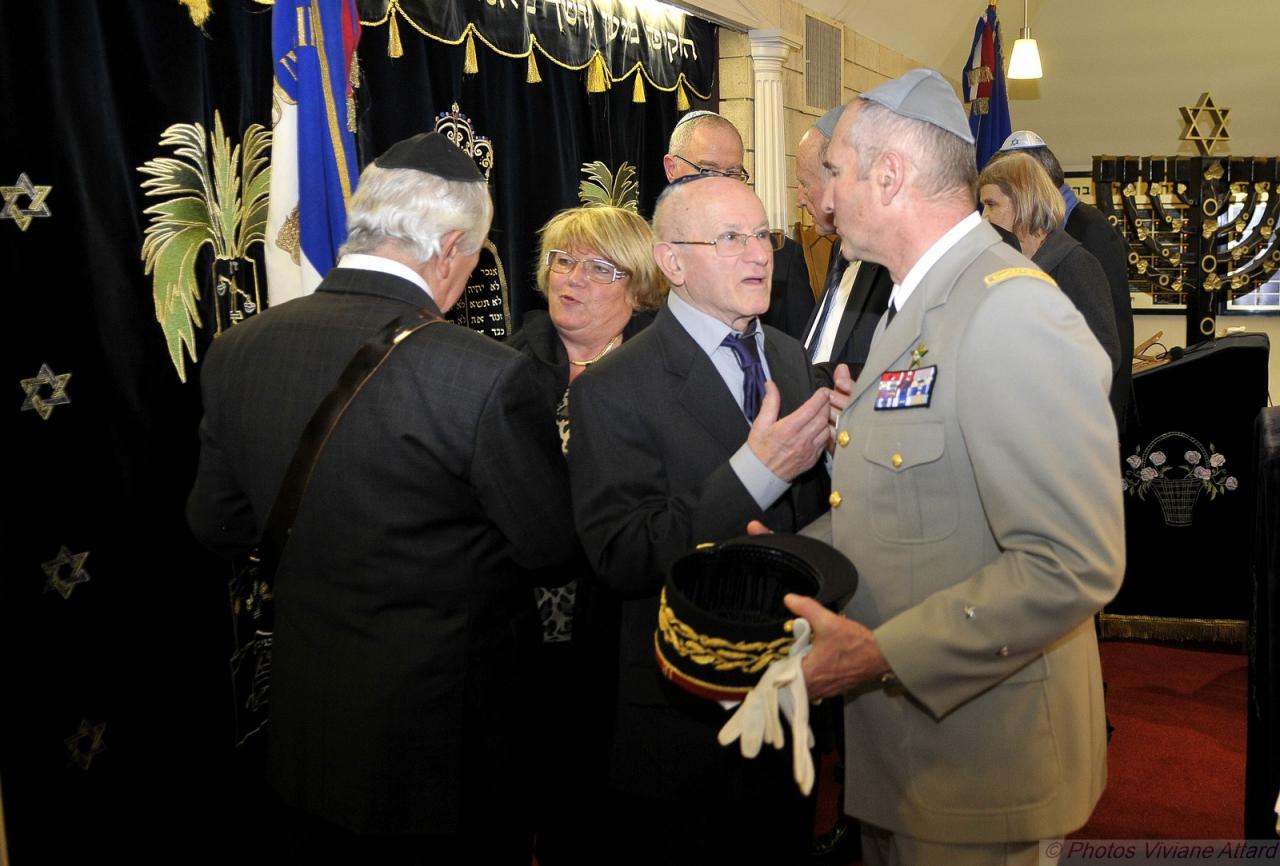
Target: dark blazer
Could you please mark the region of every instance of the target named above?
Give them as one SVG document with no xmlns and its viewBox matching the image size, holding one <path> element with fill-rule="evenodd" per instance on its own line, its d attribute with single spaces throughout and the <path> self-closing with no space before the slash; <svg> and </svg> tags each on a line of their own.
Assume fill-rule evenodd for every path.
<svg viewBox="0 0 1280 866">
<path fill-rule="evenodd" d="M 564 345 L 547 311 L 536 309 L 526 313 L 520 328 L 505 344 L 510 347 L 530 356 L 537 362 L 539 386 L 545 390 L 548 398 L 557 405 L 568 384 L 569 362 Z M 632 316 L 623 331 L 623 342 L 628 341 L 653 322 L 654 316 L 653 312 L 637 311 Z"/>
<path fill-rule="evenodd" d="M 888 305 L 894 281 L 887 268 L 872 262 L 864 262 L 860 265 L 840 320 L 829 361 L 816 364 L 819 383 L 827 387 L 832 384 L 834 368 L 841 363 L 847 364 L 853 377 L 857 378 L 865 361 L 878 323 Z M 842 276 L 849 263 L 834 250 L 826 282 L 829 287 L 833 278 L 839 283 L 836 271 Z M 821 311 L 821 299 L 811 316 L 800 339 L 805 339 Z M 812 339 L 816 341 L 820 335 L 814 334 Z"/>
<path fill-rule="evenodd" d="M 1052 277 L 1084 317 L 1091 331 L 1110 359 L 1114 383 L 1118 370 L 1125 366 L 1116 327 L 1110 288 L 1099 262 L 1061 228 L 1050 232 L 1032 257 L 1032 261 Z"/>
<path fill-rule="evenodd" d="M 699 543 L 719 541 L 744 534 L 747 521 L 760 518 L 775 530 L 794 531 L 825 510 L 829 484 L 822 464 L 800 477 L 769 511 L 763 513 L 731 468 L 729 458 L 745 442 L 750 426 L 715 367 L 666 307 L 648 329 L 578 378 L 569 393 L 572 433 L 569 462 L 578 534 L 601 582 L 623 597 L 617 706 L 610 771 L 611 787 L 627 794 L 675 800 L 728 800 L 776 793 L 792 785 L 789 756 L 768 748 L 752 762 L 717 744 L 715 735 L 728 716 L 717 703 L 687 694 L 662 677 L 655 662 L 654 645 L 658 596 L 669 564 Z M 766 325 L 766 355 L 770 371 L 782 394 L 782 413 L 793 411 L 816 387 L 800 344 Z"/>
<path fill-rule="evenodd" d="M 813 312 L 815 301 L 802 248 L 798 241 L 786 237 L 782 248 L 774 253 L 770 305 L 768 311 L 760 317 L 763 324 L 769 325 L 798 340 L 803 340 L 805 324 Z"/>
<path fill-rule="evenodd" d="M 458 326 L 437 323 L 398 345 L 351 405 L 325 446 L 301 505 L 277 575 L 268 778 L 287 803 L 362 834 L 448 834 L 527 805 L 520 767 L 528 753 L 509 711 L 520 703 L 539 629 L 530 585 L 516 568 L 542 568 L 570 556 L 572 536 L 565 469 L 544 393 L 535 385 L 533 362 L 515 351 Z M 241 550 L 257 541 L 303 427 L 359 346 L 397 315 L 432 303 L 418 287 L 398 277 L 364 270 L 333 270 L 314 294 L 271 309 L 219 336 L 201 367 L 204 404 L 199 472 L 188 505 L 188 521 L 200 541 L 217 550 Z"/>
<path fill-rule="evenodd" d="M 1128 278 L 1128 268 L 1126 244 L 1121 236 L 1097 208 L 1082 202 L 1073 209 L 1064 229 L 1099 261 L 1110 287 L 1120 355 L 1123 360 L 1113 382 L 1110 401 L 1122 432 L 1126 427 L 1131 408 L 1132 386 L 1132 363 L 1134 347 L 1134 328 Z"/>
</svg>

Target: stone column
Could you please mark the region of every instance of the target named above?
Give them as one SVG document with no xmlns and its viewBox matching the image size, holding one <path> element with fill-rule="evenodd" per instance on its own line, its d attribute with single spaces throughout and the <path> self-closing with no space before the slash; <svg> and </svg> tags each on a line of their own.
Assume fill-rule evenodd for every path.
<svg viewBox="0 0 1280 866">
<path fill-rule="evenodd" d="M 753 180 L 756 192 L 763 202 L 766 214 L 773 228 L 785 229 L 787 225 L 787 188 L 784 105 L 783 64 L 791 50 L 801 46 L 778 29 L 754 29 L 747 32 L 752 62 L 754 103 L 753 132 L 754 160 Z"/>
</svg>

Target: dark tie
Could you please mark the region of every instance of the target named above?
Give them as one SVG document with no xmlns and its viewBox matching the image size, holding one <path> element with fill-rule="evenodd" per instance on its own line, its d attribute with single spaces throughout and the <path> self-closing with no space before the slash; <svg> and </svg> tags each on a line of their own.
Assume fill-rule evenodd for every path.
<svg viewBox="0 0 1280 866">
<path fill-rule="evenodd" d="M 897 308 L 891 299 L 886 311 L 886 320 L 885 324 L 886 328 L 890 325 L 894 317 L 897 313 Z"/>
<path fill-rule="evenodd" d="M 836 248 L 832 254 L 834 258 L 828 274 L 825 289 L 821 297 L 818 318 L 811 335 L 809 344 L 806 348 L 809 359 L 812 363 L 821 340 L 823 329 L 830 313 L 849 262 L 842 257 Z"/>
<path fill-rule="evenodd" d="M 753 322 L 746 334 L 740 335 L 733 333 L 728 334 L 720 344 L 732 350 L 743 373 L 743 409 L 748 420 L 754 421 L 758 414 L 764 393 L 765 377 L 755 338 L 755 334 L 758 326 Z"/>
</svg>

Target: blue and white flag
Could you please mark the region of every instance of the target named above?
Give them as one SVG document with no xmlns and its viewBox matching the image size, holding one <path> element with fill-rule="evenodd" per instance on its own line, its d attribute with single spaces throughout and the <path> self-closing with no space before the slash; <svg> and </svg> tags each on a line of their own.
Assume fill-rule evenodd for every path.
<svg viewBox="0 0 1280 866">
<path fill-rule="evenodd" d="M 969 104 L 969 122 L 975 141 L 977 168 L 981 170 L 1011 132 L 1011 125 L 1002 55 L 1001 39 L 994 1 L 978 20 L 968 60 L 961 76 L 965 102 Z"/>
<path fill-rule="evenodd" d="M 337 251 L 346 238 L 346 206 L 358 178 L 354 110 L 351 94 L 351 70 L 360 28 L 355 0 L 276 0 L 273 11 L 273 63 L 274 71 L 272 168 L 266 250 L 268 297 L 271 306 L 312 292 L 336 262 Z"/>
</svg>

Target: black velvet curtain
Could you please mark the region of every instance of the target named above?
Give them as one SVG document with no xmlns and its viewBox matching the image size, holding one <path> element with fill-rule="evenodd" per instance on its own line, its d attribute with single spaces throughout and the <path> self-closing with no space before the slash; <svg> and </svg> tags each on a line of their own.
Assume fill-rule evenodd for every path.
<svg viewBox="0 0 1280 866">
<path fill-rule="evenodd" d="M 366 28 L 359 47 L 363 75 L 359 93 L 362 166 L 396 141 L 433 127 L 436 117 L 456 104 L 471 121 L 475 134 L 492 139 L 495 157 L 490 179 L 496 209 L 491 238 L 501 254 L 507 274 L 514 325 L 518 326 L 524 312 L 543 304 L 534 284 L 538 230 L 556 211 L 577 205 L 582 164 L 600 159 L 614 172 L 624 160 L 637 169 L 641 213 L 647 214 L 666 183 L 661 163 L 669 136 L 679 115 L 676 93 L 647 88 L 645 103 L 633 103 L 630 79 L 602 93 L 587 93 L 585 70 L 568 70 L 537 54 L 542 83 L 526 84 L 527 60 L 506 58 L 477 44 L 478 74 L 463 75 L 465 47 L 443 44 L 402 26 L 403 57 L 389 58 L 384 29 Z M 700 50 L 714 54 L 715 38 L 705 38 Z M 693 109 L 708 105 L 689 92 Z"/>
<path fill-rule="evenodd" d="M 201 288 L 193 350 L 182 381 L 167 345 L 141 255 L 149 208 L 162 199 L 143 194 L 141 165 L 176 152 L 159 141 L 171 125 L 201 123 L 206 143 L 218 114 L 226 136 L 239 146 L 251 124 L 271 125 L 271 7 L 249 0 L 219 0 L 201 30 L 176 0 L 26 0 L 0 3 L 0 278 L 8 304 L 4 362 L 10 396 L 6 441 L 10 442 L 0 590 L 0 788 L 13 863 L 59 863 L 116 856 L 132 863 L 188 862 L 251 863 L 271 859 L 281 826 L 277 806 L 255 779 L 260 754 L 232 748 L 235 729 L 228 662 L 232 647 L 227 594 L 229 566 L 198 550 L 186 527 L 182 509 L 196 471 L 200 361 L 226 312 L 213 283 L 213 257 L 206 247 L 193 266 Z M 531 291 L 536 229 L 558 208 L 574 204 L 583 161 L 630 162 L 639 169 L 644 213 L 662 187 L 660 159 L 676 115 L 675 94 L 648 89 L 646 103 L 632 103 L 630 85 L 588 96 L 583 72 L 571 72 L 540 58 L 542 84 L 525 84 L 526 61 L 505 59 L 479 46 L 479 74 L 463 77 L 463 49 L 430 41 L 405 28 L 402 59 L 387 58 L 385 34 L 369 29 L 360 49 L 365 75 L 359 94 L 362 164 L 398 138 L 427 129 L 454 102 L 494 144 L 495 240 L 508 271 L 514 317 L 539 302 Z"/>
<path fill-rule="evenodd" d="M 238 141 L 249 123 L 270 124 L 270 8 L 243 0 L 217 3 L 202 32 L 174 0 L 45 0 L 0 3 L 0 178 L 8 205 L 0 222 L 0 276 L 9 305 L 4 370 L 10 396 L 6 440 L 10 442 L 0 615 L 3 661 L 0 778 L 13 863 L 64 863 L 116 855 L 136 864 L 206 857 L 234 863 L 231 819 L 243 820 L 230 739 L 226 570 L 199 552 L 185 527 L 183 507 L 195 470 L 199 409 L 198 368 L 187 364 L 188 382 L 182 383 L 170 359 L 140 255 L 148 205 L 138 166 L 173 152 L 158 142 L 172 123 L 201 123 L 210 132 L 217 109 L 229 137 Z M 211 286 L 205 277 L 201 307 L 206 327 L 196 332 L 199 354 L 211 339 Z M 195 270 L 209 273 L 207 251 Z"/>
</svg>

